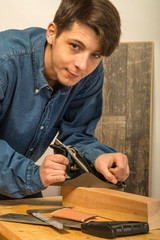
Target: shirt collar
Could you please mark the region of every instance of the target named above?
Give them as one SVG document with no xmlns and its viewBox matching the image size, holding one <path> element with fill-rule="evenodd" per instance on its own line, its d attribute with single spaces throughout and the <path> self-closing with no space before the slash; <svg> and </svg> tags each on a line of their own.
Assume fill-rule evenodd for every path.
<svg viewBox="0 0 160 240">
<path fill-rule="evenodd" d="M 46 32 L 44 32 L 43 35 L 42 34 L 34 45 L 33 48 L 33 71 L 34 81 L 35 93 L 38 94 L 41 90 L 43 88 L 48 86 L 48 84 L 44 76 L 44 56 L 46 40 Z"/>
</svg>

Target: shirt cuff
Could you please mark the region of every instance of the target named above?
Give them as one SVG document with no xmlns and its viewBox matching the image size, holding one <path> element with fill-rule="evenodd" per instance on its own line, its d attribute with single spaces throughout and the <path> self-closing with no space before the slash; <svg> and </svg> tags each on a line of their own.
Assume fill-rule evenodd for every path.
<svg viewBox="0 0 160 240">
<path fill-rule="evenodd" d="M 30 195 L 41 191 L 46 189 L 47 187 L 44 186 L 41 180 L 40 174 L 39 172 L 40 166 L 33 163 L 33 164 L 30 165 L 27 170 L 27 182 L 26 180 L 27 190 L 26 195 Z"/>
<path fill-rule="evenodd" d="M 108 153 L 115 153 L 116 151 L 112 148 L 105 146 L 105 149 L 103 149 L 105 150 L 96 148 L 92 149 L 88 149 L 83 153 L 85 158 L 90 161 L 93 165 L 95 165 L 95 161 L 100 155 Z"/>
</svg>

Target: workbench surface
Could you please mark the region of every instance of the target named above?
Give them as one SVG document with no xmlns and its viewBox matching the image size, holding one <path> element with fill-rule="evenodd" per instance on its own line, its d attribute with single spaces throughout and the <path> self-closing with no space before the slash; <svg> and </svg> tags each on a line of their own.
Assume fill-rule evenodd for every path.
<svg viewBox="0 0 160 240">
<path fill-rule="evenodd" d="M 59 240 L 94 240 L 103 239 L 82 233 L 80 230 L 65 230 L 61 231 L 57 230 L 52 227 L 48 226 L 44 226 L 28 224 L 9 222 L 4 221 L 0 221 L 0 240 L 42 240 L 52 240 L 50 239 Z M 62 199 L 59 195 L 58 197 L 36 198 L 32 199 L 14 200 L 10 200 L 0 201 L 0 215 L 10 213 L 26 214 L 26 210 L 30 209 L 60 207 L 62 206 Z M 158 230 L 154 230 L 147 234 L 117 238 L 115 239 L 126 240 L 160 240 L 160 229 Z"/>
</svg>

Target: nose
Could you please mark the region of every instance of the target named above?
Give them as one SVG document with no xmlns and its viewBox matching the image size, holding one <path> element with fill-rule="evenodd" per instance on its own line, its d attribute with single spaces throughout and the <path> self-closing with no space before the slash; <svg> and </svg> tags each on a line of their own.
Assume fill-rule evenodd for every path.
<svg viewBox="0 0 160 240">
<path fill-rule="evenodd" d="M 76 56 L 75 63 L 75 67 L 79 69 L 81 71 L 85 72 L 87 70 L 89 62 L 89 58 L 87 54 L 79 54 Z"/>
</svg>

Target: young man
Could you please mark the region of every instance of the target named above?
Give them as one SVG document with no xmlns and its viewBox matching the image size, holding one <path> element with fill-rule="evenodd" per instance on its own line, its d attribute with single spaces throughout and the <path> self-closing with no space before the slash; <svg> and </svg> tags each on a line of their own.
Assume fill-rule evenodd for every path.
<svg viewBox="0 0 160 240">
<path fill-rule="evenodd" d="M 24 30 L 9 30 L 0 33 L 0 195 L 0 199 L 13 198 L 19 198 L 33 196 L 43 190 L 51 184 L 65 180 L 65 174 L 66 166 L 69 162 L 67 158 L 58 154 L 46 156 L 41 166 L 36 165 L 35 162 L 40 158 L 56 135 L 57 131 L 59 131 L 58 139 L 68 145 L 74 145 L 83 153 L 86 158 L 94 164 L 97 170 L 104 175 L 104 177 L 115 184 L 119 181 L 123 181 L 129 176 L 129 170 L 127 157 L 121 153 L 116 153 L 113 149 L 98 142 L 94 135 L 95 128 L 102 112 L 102 97 L 103 75 L 102 56 L 109 56 L 114 50 L 119 43 L 120 33 L 120 20 L 118 12 L 112 4 L 107 0 L 62 0 L 61 4 L 55 16 L 54 21 L 49 24 L 47 31 L 40 28 L 31 28 Z"/>
</svg>

